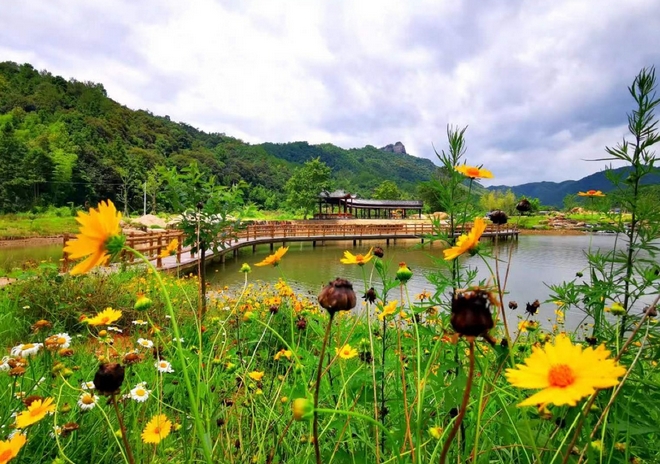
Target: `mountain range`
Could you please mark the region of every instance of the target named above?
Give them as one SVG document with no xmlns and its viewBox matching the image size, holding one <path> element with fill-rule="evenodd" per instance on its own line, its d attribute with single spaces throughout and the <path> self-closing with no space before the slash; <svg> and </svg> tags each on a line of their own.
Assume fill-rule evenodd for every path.
<svg viewBox="0 0 660 464">
<path fill-rule="evenodd" d="M 369 145 L 362 148 L 345 149 L 328 143 L 315 145 L 304 142 L 250 144 L 222 132 L 208 133 L 181 122 L 173 122 L 169 116 L 158 116 L 144 110 L 132 110 L 109 98 L 102 84 L 68 79 L 37 70 L 29 64 L 2 62 L 0 66 L 0 212 L 23 211 L 39 206 L 94 203 L 105 197 L 129 205 L 129 209 L 141 209 L 144 185 L 157 188 L 157 172 L 159 166 L 183 168 L 194 162 L 225 186 L 242 181 L 249 185 L 246 194 L 247 200 L 267 209 L 279 209 L 285 202 L 284 187 L 291 174 L 309 160 L 318 158 L 331 168 L 334 187 L 369 198 L 384 181 L 392 181 L 404 197 L 414 198 L 420 195 L 419 184 L 432 179 L 439 167 L 430 160 L 409 155 L 402 142 L 390 143 L 382 148 Z M 540 198 L 542 204 L 560 206 L 564 197 L 582 190 L 595 189 L 607 192 L 613 187 L 601 171 L 576 181 L 531 183 L 515 186 L 491 186 L 491 190 L 512 190 L 516 195 Z M 472 193 L 483 191 L 477 185 Z M 657 176 L 651 182 L 660 182 Z"/>
</svg>

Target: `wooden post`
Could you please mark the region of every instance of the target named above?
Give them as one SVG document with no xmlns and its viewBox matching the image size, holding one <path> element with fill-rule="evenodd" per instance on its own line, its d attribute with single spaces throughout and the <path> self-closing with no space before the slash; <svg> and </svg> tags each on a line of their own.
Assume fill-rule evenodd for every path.
<svg viewBox="0 0 660 464">
<path fill-rule="evenodd" d="M 162 259 L 161 255 L 162 251 L 162 239 L 160 234 L 159 234 L 157 242 L 157 256 L 156 267 L 161 269 L 162 265 Z M 152 239 L 150 239 L 150 242 L 152 242 Z"/>
</svg>

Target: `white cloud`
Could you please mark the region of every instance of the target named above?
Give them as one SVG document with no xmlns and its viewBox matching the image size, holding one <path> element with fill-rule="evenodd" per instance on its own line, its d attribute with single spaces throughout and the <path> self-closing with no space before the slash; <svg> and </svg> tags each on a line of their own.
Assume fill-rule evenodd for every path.
<svg viewBox="0 0 660 464">
<path fill-rule="evenodd" d="M 410 153 L 434 159 L 432 144 L 444 149 L 446 124 L 468 125 L 468 161 L 493 169 L 497 184 L 578 178 L 602 167 L 579 161 L 619 141 L 631 102 L 625 90 L 640 68 L 659 62 L 660 52 L 652 39 L 660 27 L 660 4 L 654 0 L 522 2 L 484 2 L 475 0 L 406 2 L 398 0 L 366 1 L 197 1 L 91 2 L 55 0 L 47 3 L 29 0 L 7 9 L 0 18 L 0 59 L 31 62 L 35 67 L 76 79 L 102 82 L 112 98 L 130 107 L 147 109 L 208 131 L 223 132 L 251 142 L 308 140 L 312 143 L 328 142 L 347 147 L 403 142 Z"/>
</svg>

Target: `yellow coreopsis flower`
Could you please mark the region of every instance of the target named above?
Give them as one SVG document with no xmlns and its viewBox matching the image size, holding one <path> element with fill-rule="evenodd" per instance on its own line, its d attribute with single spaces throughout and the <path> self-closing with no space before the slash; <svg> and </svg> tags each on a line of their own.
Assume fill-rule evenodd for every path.
<svg viewBox="0 0 660 464">
<path fill-rule="evenodd" d="M 163 414 L 159 414 L 152 418 L 144 429 L 141 435 L 143 443 L 157 444 L 169 435 L 171 430 L 172 425 L 168 418 Z"/>
<path fill-rule="evenodd" d="M 353 255 L 351 252 L 347 251 L 344 252 L 344 257 L 340 259 L 340 262 L 344 264 L 356 264 L 362 266 L 371 260 L 374 256 L 372 253 L 373 248 L 372 247 L 366 255 L 359 254 Z"/>
<path fill-rule="evenodd" d="M 11 439 L 4 441 L 0 441 L 0 464 L 4 464 L 8 462 L 17 456 L 19 451 L 23 447 L 27 440 L 25 435 L 21 433 L 16 433 Z"/>
<path fill-rule="evenodd" d="M 274 360 L 278 361 L 279 360 L 283 357 L 286 357 L 287 359 L 291 359 L 292 354 L 293 354 L 291 350 L 283 349 L 282 348 L 279 352 L 274 355 Z"/>
<path fill-rule="evenodd" d="M 378 320 L 382 321 L 387 317 L 392 315 L 396 313 L 398 305 L 398 301 L 394 300 L 386 305 L 378 316 Z"/>
<path fill-rule="evenodd" d="M 123 245 L 120 226 L 121 214 L 116 209 L 111 200 L 99 204 L 98 209 L 90 208 L 89 213 L 79 212 L 76 219 L 80 226 L 80 233 L 76 235 L 76 239 L 68 241 L 63 251 L 73 260 L 86 257 L 83 261 L 77 264 L 71 271 L 72 275 L 87 273 L 95 267 L 107 263 L 112 254 L 117 253 Z"/>
<path fill-rule="evenodd" d="M 479 240 L 486 228 L 486 223 L 483 218 L 479 217 L 475 219 L 473 227 L 468 234 L 462 234 L 457 240 L 456 245 L 443 251 L 445 260 L 451 260 L 456 258 L 466 252 L 472 250 L 477 247 Z"/>
<path fill-rule="evenodd" d="M 161 258 L 165 258 L 172 255 L 176 254 L 178 247 L 179 244 L 178 239 L 174 238 L 167 246 L 166 248 L 162 250 L 159 256 Z"/>
<path fill-rule="evenodd" d="M 248 373 L 248 375 L 252 380 L 259 382 L 257 381 L 261 381 L 265 374 L 265 372 L 263 371 L 255 371 Z"/>
<path fill-rule="evenodd" d="M 542 348 L 534 347 L 531 355 L 525 360 L 525 364 L 520 364 L 514 369 L 507 369 L 506 376 L 509 382 L 517 388 L 543 389 L 522 402 L 518 406 L 529 406 L 543 404 L 567 405 L 575 406 L 579 400 L 594 393 L 598 389 L 613 387 L 619 383 L 619 379 L 626 371 L 624 367 L 618 365 L 614 359 L 607 359 L 610 353 L 603 345 L 595 349 L 591 347 L 584 348 L 579 345 L 574 345 L 566 335 L 557 335 L 554 344 L 548 343 Z"/>
<path fill-rule="evenodd" d="M 288 247 L 280 247 L 275 253 L 270 255 L 260 262 L 255 264 L 255 266 L 266 266 L 270 265 L 277 266 L 286 252 L 288 251 Z"/>
<path fill-rule="evenodd" d="M 493 178 L 493 174 L 488 170 L 481 168 L 472 166 L 464 165 L 458 165 L 460 166 L 455 166 L 455 170 L 459 172 L 467 177 L 474 179 L 483 178 Z"/>
<path fill-rule="evenodd" d="M 338 356 L 343 359 L 350 359 L 358 355 L 358 351 L 354 348 L 351 347 L 350 344 L 347 344 L 340 348 L 335 348 L 335 351 Z"/>
<path fill-rule="evenodd" d="M 122 314 L 122 310 L 115 310 L 109 307 L 103 311 L 95 316 L 94 317 L 83 320 L 90 325 L 94 326 L 107 325 L 111 324 L 121 318 Z"/>
<path fill-rule="evenodd" d="M 25 412 L 24 410 L 16 416 L 16 428 L 23 429 L 43 419 L 48 413 L 53 413 L 57 407 L 53 404 L 53 398 L 47 398 L 43 400 L 39 399 L 32 402 Z"/>
<path fill-rule="evenodd" d="M 577 196 L 592 197 L 605 197 L 606 195 L 599 190 L 589 190 L 586 192 L 578 192 Z"/>
</svg>

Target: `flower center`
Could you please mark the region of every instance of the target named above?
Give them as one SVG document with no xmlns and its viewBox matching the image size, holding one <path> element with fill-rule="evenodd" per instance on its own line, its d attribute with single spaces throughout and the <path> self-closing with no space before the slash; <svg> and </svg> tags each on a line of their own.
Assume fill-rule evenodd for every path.
<svg viewBox="0 0 660 464">
<path fill-rule="evenodd" d="M 22 350 L 25 351 L 31 349 L 36 345 L 29 343 L 23 345 Z"/>
<path fill-rule="evenodd" d="M 479 169 L 474 167 L 470 167 L 467 169 L 467 173 L 468 177 L 478 177 L 479 175 Z"/>
<path fill-rule="evenodd" d="M 60 337 L 57 339 L 57 343 L 61 345 L 64 345 L 66 343 L 66 339 L 64 337 Z"/>
<path fill-rule="evenodd" d="M 159 426 L 156 426 L 154 429 L 154 434 L 160 435 L 161 431 Z"/>
<path fill-rule="evenodd" d="M 136 391 L 136 395 L 139 396 L 144 396 L 145 394 L 145 390 L 143 389 L 137 389 Z"/>
<path fill-rule="evenodd" d="M 551 386 L 563 388 L 568 386 L 574 383 L 576 379 L 574 372 L 568 365 L 563 364 L 559 364 L 551 367 L 548 376 L 548 380 Z"/>
<path fill-rule="evenodd" d="M 85 395 L 84 397 L 83 395 L 82 401 L 83 403 L 88 405 L 93 403 L 94 402 L 92 397 L 90 396 L 92 395 Z"/>
<path fill-rule="evenodd" d="M 106 317 L 102 317 L 100 322 L 101 322 L 102 325 L 106 325 L 109 324 L 110 320 L 109 322 L 109 317 L 105 316 Z"/>
<path fill-rule="evenodd" d="M 8 449 L 6 450 L 0 454 L 0 462 L 5 462 L 10 461 L 8 460 L 12 458 L 12 450 L 10 449 Z"/>
</svg>

